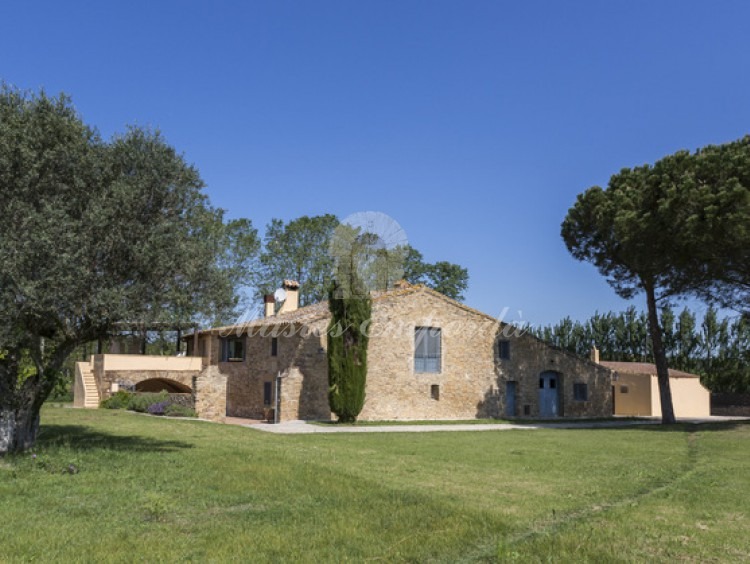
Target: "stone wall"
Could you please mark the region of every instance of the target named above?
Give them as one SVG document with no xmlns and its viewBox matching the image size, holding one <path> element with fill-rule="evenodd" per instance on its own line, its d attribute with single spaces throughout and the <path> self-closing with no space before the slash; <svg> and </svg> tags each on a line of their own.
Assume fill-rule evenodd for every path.
<svg viewBox="0 0 750 564">
<path fill-rule="evenodd" d="M 365 403 L 360 420 L 469 419 L 486 415 L 485 398 L 492 391 L 496 380 L 492 350 L 495 327 L 484 318 L 426 292 L 412 292 L 402 296 L 397 293 L 393 296 L 374 302 L 368 357 L 368 371 Z M 418 373 L 414 371 L 415 331 L 417 327 L 439 328 L 441 332 L 441 367 L 438 373 Z"/>
<path fill-rule="evenodd" d="M 312 419 L 328 419 L 330 415 L 327 397 L 327 359 L 324 346 L 326 321 L 304 327 L 288 326 L 272 331 L 251 330 L 251 334 L 243 336 L 245 356 L 243 361 L 221 362 L 218 352 L 220 348 L 220 337 L 216 335 L 201 337 L 206 340 L 211 339 L 211 345 L 203 344 L 203 350 L 211 350 L 210 360 L 227 378 L 227 412 L 228 416 L 263 419 L 268 409 L 275 408 L 275 379 L 281 375 L 279 420 Z M 264 384 L 270 384 L 272 392 L 270 404 L 264 402 Z M 276 356 L 272 355 L 272 340 L 275 334 L 277 339 Z"/>
<path fill-rule="evenodd" d="M 318 320 L 293 337 L 279 337 L 279 360 L 282 379 L 281 384 L 279 420 L 283 421 L 299 419 L 312 420 L 331 420 L 331 414 L 328 402 L 328 366 L 326 350 L 327 346 L 326 331 L 328 320 Z"/>
<path fill-rule="evenodd" d="M 198 417 L 212 421 L 221 422 L 225 422 L 227 407 L 227 377 L 219 372 L 218 368 L 214 366 L 209 366 L 201 372 L 200 376 L 195 376 L 193 380 L 193 388 L 195 409 Z"/>
<path fill-rule="evenodd" d="M 539 374 L 549 370 L 557 372 L 559 381 L 559 414 L 564 417 L 603 416 L 612 414 L 610 371 L 586 360 L 555 349 L 530 336 L 514 336 L 510 327 L 503 332 L 503 327 L 487 316 L 456 304 L 430 292 L 424 291 L 402 296 L 396 295 L 374 303 L 372 330 L 368 359 L 367 396 L 360 420 L 437 419 L 463 419 L 506 416 L 506 381 L 516 382 L 516 416 L 538 417 L 539 413 Z M 414 369 L 415 331 L 417 327 L 441 328 L 441 370 L 437 373 L 417 373 Z M 574 401 L 574 383 L 586 383 L 588 395 L 587 401 Z M 510 342 L 509 359 L 499 359 L 497 340 L 506 340 Z"/>
<path fill-rule="evenodd" d="M 612 371 L 588 360 L 550 346 L 530 335 L 515 337 L 511 335 L 507 337 L 501 333 L 497 336 L 510 342 L 510 358 L 506 360 L 500 359 L 495 355 L 498 397 L 499 405 L 497 409 L 502 416 L 506 414 L 505 396 L 506 382 L 511 381 L 516 382 L 516 410 L 514 416 L 521 417 L 539 417 L 539 377 L 542 372 L 551 371 L 558 374 L 558 401 L 559 417 L 607 417 L 613 415 L 612 392 Z M 587 401 L 577 401 L 574 396 L 574 384 L 585 384 L 587 391 Z"/>
<path fill-rule="evenodd" d="M 101 399 L 106 399 L 111 396 L 112 383 L 123 383 L 129 385 L 134 385 L 145 380 L 156 379 L 165 379 L 177 382 L 189 388 L 192 387 L 193 378 L 199 374 L 199 371 L 152 371 L 130 370 L 118 371 L 120 370 L 106 370 L 96 377 Z"/>
<path fill-rule="evenodd" d="M 516 382 L 516 417 L 537 417 L 539 413 L 539 377 L 542 372 L 554 371 L 558 378 L 558 415 L 565 417 L 599 417 L 612 415 L 611 371 L 590 361 L 551 347 L 531 336 L 520 336 L 491 318 L 430 291 L 412 288 L 387 294 L 374 301 L 368 357 L 368 370 L 365 405 L 360 420 L 466 419 L 481 417 L 505 417 L 507 408 L 506 383 Z M 200 348 L 227 379 L 227 414 L 233 416 L 262 418 L 264 414 L 263 385 L 268 381 L 273 385 L 277 374 L 281 376 L 279 420 L 308 419 L 327 420 L 331 418 L 327 394 L 326 319 L 321 319 L 305 327 L 287 327 L 277 335 L 278 343 L 277 355 L 272 357 L 272 335 L 257 332 L 245 337 L 245 359 L 241 362 L 219 362 L 219 336 L 201 336 Z M 438 373 L 417 373 L 414 368 L 415 332 L 416 327 L 441 328 L 441 367 Z M 501 359 L 498 353 L 498 340 L 509 341 L 509 358 Z M 574 384 L 586 384 L 586 401 L 575 400 Z"/>
</svg>

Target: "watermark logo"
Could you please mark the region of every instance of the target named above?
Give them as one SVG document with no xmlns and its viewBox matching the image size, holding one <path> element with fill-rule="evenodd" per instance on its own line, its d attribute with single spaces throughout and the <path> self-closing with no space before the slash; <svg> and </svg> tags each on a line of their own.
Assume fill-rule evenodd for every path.
<svg viewBox="0 0 750 564">
<path fill-rule="evenodd" d="M 367 211 L 353 214 L 344 219 L 336 229 L 329 245 L 329 251 L 333 264 L 332 278 L 335 280 L 337 297 L 342 298 L 358 297 L 367 295 L 372 291 L 383 291 L 393 288 L 395 283 L 404 277 L 404 266 L 409 248 L 407 234 L 396 220 L 381 212 Z"/>
</svg>

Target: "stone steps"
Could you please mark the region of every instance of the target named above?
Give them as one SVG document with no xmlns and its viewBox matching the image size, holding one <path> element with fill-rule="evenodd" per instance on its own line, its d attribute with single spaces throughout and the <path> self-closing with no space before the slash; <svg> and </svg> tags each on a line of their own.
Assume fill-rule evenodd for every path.
<svg viewBox="0 0 750 564">
<path fill-rule="evenodd" d="M 90 366 L 82 365 L 80 371 L 84 388 L 84 408 L 99 408 L 99 396 L 95 379 Z"/>
</svg>

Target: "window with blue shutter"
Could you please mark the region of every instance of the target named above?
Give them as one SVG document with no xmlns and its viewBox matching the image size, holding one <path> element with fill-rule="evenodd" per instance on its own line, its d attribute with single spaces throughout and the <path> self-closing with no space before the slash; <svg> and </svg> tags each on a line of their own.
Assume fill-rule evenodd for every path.
<svg viewBox="0 0 750 564">
<path fill-rule="evenodd" d="M 430 327 L 416 327 L 415 333 L 414 371 L 417 373 L 441 373 L 441 329 Z"/>
</svg>

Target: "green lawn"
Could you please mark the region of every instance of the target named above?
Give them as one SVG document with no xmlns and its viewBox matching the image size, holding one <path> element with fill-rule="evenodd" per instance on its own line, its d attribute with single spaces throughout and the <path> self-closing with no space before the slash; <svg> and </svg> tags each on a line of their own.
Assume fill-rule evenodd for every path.
<svg viewBox="0 0 750 564">
<path fill-rule="evenodd" d="M 750 559 L 750 425 L 635 427 L 619 429 L 277 436 L 243 428 L 183 420 L 176 421 L 106 410 L 87 411 L 49 406 L 44 410 L 42 436 L 35 454 L 0 459 L 0 561 L 241 561 L 264 562 L 391 561 L 648 562 L 655 561 L 736 562 Z"/>
<path fill-rule="evenodd" d="M 516 425 L 561 424 L 578 424 L 584 426 L 594 422 L 621 422 L 625 421 L 638 422 L 653 422 L 653 419 L 643 417 L 619 416 L 617 417 L 605 417 L 570 419 L 530 419 L 518 418 L 510 419 L 488 418 L 457 420 L 396 420 L 374 421 L 359 421 L 352 423 L 339 423 L 335 421 L 315 421 L 308 424 L 320 426 L 369 427 L 370 426 L 412 426 L 461 425 L 512 424 Z"/>
</svg>

